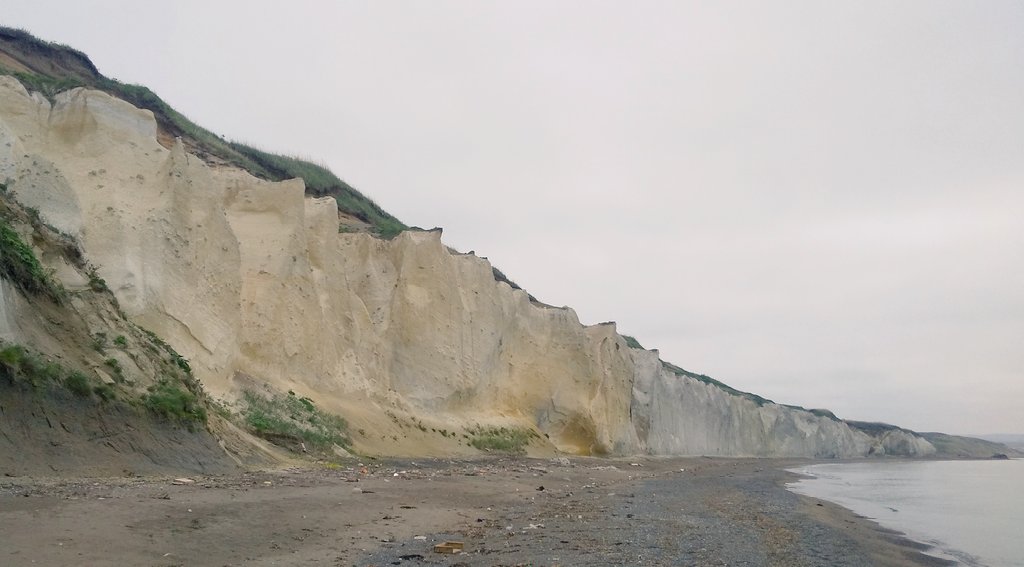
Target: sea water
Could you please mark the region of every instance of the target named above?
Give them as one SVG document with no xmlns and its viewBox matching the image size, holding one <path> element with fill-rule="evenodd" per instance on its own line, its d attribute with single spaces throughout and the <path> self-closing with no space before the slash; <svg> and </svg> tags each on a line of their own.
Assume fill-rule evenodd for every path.
<svg viewBox="0 0 1024 567">
<path fill-rule="evenodd" d="M 926 553 L 973 566 L 1024 566 L 1024 459 L 1008 460 L 948 461 L 874 461 L 812 465 L 789 470 L 809 477 L 787 485 L 793 492 L 833 502 L 874 520 L 884 527 L 904 532 L 910 538 L 934 547 Z"/>
</svg>

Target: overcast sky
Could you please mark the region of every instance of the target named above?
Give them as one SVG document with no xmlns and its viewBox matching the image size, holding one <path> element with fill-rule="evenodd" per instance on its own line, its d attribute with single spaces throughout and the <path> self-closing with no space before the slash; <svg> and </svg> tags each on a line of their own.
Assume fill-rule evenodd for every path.
<svg viewBox="0 0 1024 567">
<path fill-rule="evenodd" d="M 610 320 L 667 360 L 783 403 L 830 408 L 842 417 L 890 422 L 923 431 L 1024 433 L 1024 4 L 1018 1 L 638 2 L 147 2 L 4 0 L 0 22 L 85 51 L 104 74 L 148 86 L 185 115 L 225 137 L 321 161 L 409 225 L 444 227 L 447 244 L 486 257 L 545 303 L 573 306 L 585 325 Z"/>
</svg>

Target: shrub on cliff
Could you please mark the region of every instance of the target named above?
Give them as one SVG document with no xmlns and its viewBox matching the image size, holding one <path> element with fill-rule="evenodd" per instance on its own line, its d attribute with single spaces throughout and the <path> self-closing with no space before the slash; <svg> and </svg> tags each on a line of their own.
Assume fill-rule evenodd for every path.
<svg viewBox="0 0 1024 567">
<path fill-rule="evenodd" d="M 115 391 L 111 386 L 98 382 L 81 371 L 70 369 L 52 360 L 47 360 L 41 355 L 19 344 L 7 344 L 0 342 L 0 377 L 4 377 L 12 384 L 26 384 L 36 391 L 47 391 L 48 389 L 62 386 L 76 396 L 89 399 L 94 393 L 102 401 L 109 401 L 116 397 Z"/>
<path fill-rule="evenodd" d="M 144 406 L 154 413 L 167 419 L 183 423 L 191 429 L 196 423 L 207 423 L 207 412 L 199 397 L 181 386 L 178 382 L 170 379 L 164 378 L 149 388 L 148 394 L 143 398 Z"/>
<path fill-rule="evenodd" d="M 334 444 L 344 448 L 352 445 L 348 434 L 348 423 L 344 418 L 319 409 L 309 398 L 296 396 L 293 392 L 283 395 L 263 396 L 246 390 L 243 394 L 243 407 L 242 412 L 247 428 L 255 434 L 272 442 L 300 450 L 329 451 Z"/>
<path fill-rule="evenodd" d="M 0 219 L 0 276 L 10 281 L 26 293 L 40 295 L 45 295 L 59 302 L 63 295 L 62 290 L 51 278 L 44 269 L 36 257 L 32 249 L 6 221 Z"/>
<path fill-rule="evenodd" d="M 517 454 L 523 453 L 533 437 L 538 437 L 535 432 L 521 428 L 493 427 L 479 427 L 471 432 L 470 445 L 479 450 L 486 451 L 493 451 Z"/>
</svg>

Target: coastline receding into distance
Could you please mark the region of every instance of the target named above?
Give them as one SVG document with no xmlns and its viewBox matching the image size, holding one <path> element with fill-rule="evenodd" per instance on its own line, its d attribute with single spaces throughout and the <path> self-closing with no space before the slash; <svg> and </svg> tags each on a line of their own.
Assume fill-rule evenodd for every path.
<svg viewBox="0 0 1024 567">
<path fill-rule="evenodd" d="M 529 6 L 477 5 L 454 14 L 442 1 L 420 19 L 382 5 L 322 7 L 348 14 L 333 32 L 287 41 L 289 26 L 244 42 L 271 10 L 232 10 L 234 40 L 189 58 L 226 10 L 220 3 L 173 26 L 150 26 L 145 44 L 127 41 L 146 5 L 118 11 L 121 31 L 101 33 L 105 6 L 88 6 L 91 26 L 72 25 L 66 40 L 96 56 L 32 35 L 62 28 L 78 5 L 31 18 L 47 0 L 13 1 L 0 17 L 0 527 L 2 564 L 296 564 L 879 565 L 1012 564 L 1024 558 L 1011 528 L 1024 523 L 1012 472 L 1024 462 L 1014 435 L 971 438 L 932 430 L 1019 430 L 1019 317 L 1015 253 L 1024 244 L 1013 212 L 1023 171 L 1011 151 L 1024 81 L 1011 56 L 1024 34 L 1005 33 L 1024 8 L 945 6 L 949 11 L 831 5 L 799 10 L 750 4 L 738 20 L 728 8 L 591 6 L 567 19 L 534 16 Z M 319 162 L 228 139 L 219 118 L 245 115 L 257 141 L 289 146 L 294 126 L 315 119 L 303 140 L 346 161 L 335 171 L 360 180 L 359 190 Z M 145 87 L 111 78 L 128 54 L 161 73 Z M 189 29 L 174 58 L 153 56 L 172 43 L 158 38 Z M 720 42 L 727 50 L 681 49 L 680 41 Z M 458 558 L 434 552 L 444 541 L 459 541 Z M 862 67 L 879 80 L 873 91 L 853 72 Z M 236 74 L 239 53 L 261 72 Z M 305 5 L 281 10 L 279 19 L 310 13 Z M 34 32 L 3 26 L 23 15 Z M 427 140 L 407 159 L 408 137 Z M 446 228 L 418 228 L 421 215 Z M 793 469 L 819 475 L 798 482 Z M 223 96 L 242 84 L 246 96 Z"/>
</svg>

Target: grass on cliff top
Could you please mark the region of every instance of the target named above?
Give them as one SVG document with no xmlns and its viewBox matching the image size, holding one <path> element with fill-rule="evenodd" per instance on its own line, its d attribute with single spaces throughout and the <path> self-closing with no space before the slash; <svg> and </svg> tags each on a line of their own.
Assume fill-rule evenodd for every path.
<svg viewBox="0 0 1024 567">
<path fill-rule="evenodd" d="M 33 67 L 32 63 L 47 62 L 53 67 L 58 67 L 66 74 L 73 77 L 94 77 L 100 74 L 86 54 L 67 45 L 43 40 L 34 36 L 28 31 L 24 29 L 0 26 L 0 41 L 8 45 L 16 52 L 25 55 L 30 61 L 21 61 L 28 64 L 29 69 Z"/>
<path fill-rule="evenodd" d="M 0 27 L 0 40 L 10 47 L 16 60 L 19 52 L 29 59 L 61 60 L 69 65 L 49 65 L 49 73 L 16 71 L 0 67 L 0 73 L 15 76 L 29 91 L 37 91 L 52 99 L 56 94 L 77 87 L 88 87 L 104 91 L 136 106 L 153 112 L 161 129 L 172 136 L 180 136 L 193 144 L 198 153 L 215 157 L 224 162 L 245 170 L 257 177 L 274 181 L 301 178 L 305 181 L 307 193 L 316 196 L 332 196 L 337 201 L 339 209 L 373 226 L 378 235 L 389 239 L 408 227 L 384 210 L 372 200 L 342 180 L 324 166 L 294 157 L 269 153 L 241 143 L 228 141 L 196 124 L 174 109 L 147 87 L 122 83 L 99 74 L 87 56 L 69 47 L 41 40 L 24 31 Z"/>
<path fill-rule="evenodd" d="M 645 350 L 641 343 L 635 338 L 631 336 L 627 335 L 620 335 L 626 343 L 628 347 L 634 349 Z"/>
<path fill-rule="evenodd" d="M 529 300 L 532 303 L 540 305 L 545 305 L 534 296 L 525 290 L 514 281 L 507 277 L 501 270 L 496 267 L 492 266 L 492 275 L 495 281 L 506 283 L 514 290 L 520 290 L 526 292 Z"/>
<path fill-rule="evenodd" d="M 302 178 L 306 185 L 307 193 L 318 197 L 331 196 L 336 200 L 339 210 L 346 212 L 375 227 L 379 235 L 385 238 L 391 238 L 409 227 L 385 211 L 373 201 L 340 179 L 325 166 L 297 158 L 269 153 L 241 143 L 229 142 L 229 147 L 267 173 L 268 178 L 279 180 L 294 178 Z"/>
<path fill-rule="evenodd" d="M 347 421 L 342 417 L 320 410 L 309 398 L 297 396 L 293 393 L 265 396 L 249 391 L 243 391 L 242 416 L 248 429 L 255 434 L 276 444 L 285 446 L 295 450 L 314 450 L 320 452 L 329 452 L 334 445 L 346 448 L 351 446 Z"/>
<path fill-rule="evenodd" d="M 880 422 L 868 422 L 851 420 L 847 420 L 846 423 L 852 428 L 856 429 L 873 436 L 877 436 L 890 431 L 903 431 L 909 433 L 913 433 L 913 432 L 898 426 Z"/>
<path fill-rule="evenodd" d="M 747 399 L 755 403 L 760 407 L 768 403 L 775 403 L 770 400 L 754 394 L 737 390 L 723 383 L 705 375 L 694 373 L 683 369 L 668 362 L 662 361 L 663 368 L 671 372 L 677 376 L 684 376 L 695 379 L 703 383 L 714 386 L 731 395 Z"/>
<path fill-rule="evenodd" d="M 781 404 L 786 408 L 808 412 L 818 417 L 826 418 L 838 422 L 842 420 L 831 411 L 827 409 L 815 408 L 808 409 L 801 406 L 788 404 Z"/>
<path fill-rule="evenodd" d="M 663 368 L 678 376 L 684 376 L 695 379 L 701 382 L 718 388 L 731 395 L 750 400 L 760 407 L 770 403 L 775 403 L 773 401 L 752 393 L 740 391 L 708 376 L 691 372 L 670 363 L 662 361 Z M 782 404 L 782 406 L 790 409 L 808 412 L 818 417 L 829 419 L 837 422 L 842 420 L 835 415 L 832 411 L 825 409 L 808 409 L 801 406 Z"/>
</svg>

